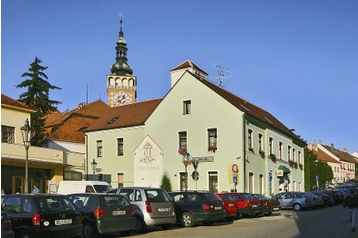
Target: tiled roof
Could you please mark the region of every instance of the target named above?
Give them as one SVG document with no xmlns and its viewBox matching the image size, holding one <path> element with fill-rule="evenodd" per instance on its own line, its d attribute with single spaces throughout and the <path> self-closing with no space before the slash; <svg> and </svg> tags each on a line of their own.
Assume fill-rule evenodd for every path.
<svg viewBox="0 0 358 238">
<path fill-rule="evenodd" d="M 239 97 L 216 85 L 212 83 L 207 80 L 203 80 L 199 77 L 193 74 L 192 75 L 204 84 L 226 100 L 238 109 L 255 118 L 265 123 L 265 124 L 269 125 L 294 138 L 304 143 L 305 143 L 300 137 L 295 134 L 271 114 L 265 110 L 251 103 L 246 100 Z"/>
<path fill-rule="evenodd" d="M 162 98 L 158 99 L 154 99 L 146 101 L 137 102 L 130 104 L 114 107 L 112 108 L 106 113 L 98 120 L 89 127 L 87 128 L 86 132 L 100 130 L 104 130 L 116 128 L 136 126 L 140 125 L 144 125 L 144 124 L 147 119 L 162 100 Z"/>
<path fill-rule="evenodd" d="M 1 94 L 1 104 L 17 107 L 23 109 L 33 110 L 29 108 L 30 107 L 21 102 L 11 98 L 3 94 Z"/>
<path fill-rule="evenodd" d="M 67 112 L 63 113 L 56 111 L 47 115 L 45 127 L 46 130 L 49 134 L 49 139 L 54 139 L 68 141 L 81 142 L 85 142 L 84 129 L 88 128 L 91 125 L 110 109 L 110 107 L 102 101 L 100 100 L 87 104 L 80 104 L 77 108 Z"/>
<path fill-rule="evenodd" d="M 171 71 L 172 71 L 188 68 L 194 67 L 194 68 L 198 69 L 203 72 L 207 74 L 206 72 L 197 65 L 190 60 L 186 60 L 186 61 L 177 66 L 170 70 Z"/>
<path fill-rule="evenodd" d="M 318 148 L 316 149 L 318 150 L 312 150 L 312 152 L 316 155 L 318 160 L 323 161 L 329 162 L 336 163 L 340 164 L 340 162 L 333 158 L 323 151 Z"/>
<path fill-rule="evenodd" d="M 321 145 L 331 153 L 337 157 L 342 161 L 354 163 L 357 163 L 357 159 L 356 161 L 355 157 L 344 151 L 342 151 L 335 149 L 333 146 Z"/>
</svg>

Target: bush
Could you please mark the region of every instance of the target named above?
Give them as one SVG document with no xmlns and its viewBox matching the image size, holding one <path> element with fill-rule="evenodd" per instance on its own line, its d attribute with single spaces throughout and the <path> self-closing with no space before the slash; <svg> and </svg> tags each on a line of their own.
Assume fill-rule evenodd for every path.
<svg viewBox="0 0 358 238">
<path fill-rule="evenodd" d="M 164 172 L 162 176 L 160 187 L 161 188 L 166 191 L 169 192 L 170 192 L 172 191 L 172 187 L 169 175 L 167 171 L 164 171 Z"/>
</svg>

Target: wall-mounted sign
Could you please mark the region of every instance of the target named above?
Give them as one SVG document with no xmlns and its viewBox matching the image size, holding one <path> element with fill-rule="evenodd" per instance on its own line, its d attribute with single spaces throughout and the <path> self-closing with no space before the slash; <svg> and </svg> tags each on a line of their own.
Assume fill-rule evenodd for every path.
<svg viewBox="0 0 358 238">
<path fill-rule="evenodd" d="M 278 177 L 283 176 L 284 176 L 283 171 L 284 170 L 277 170 L 276 174 Z"/>
</svg>

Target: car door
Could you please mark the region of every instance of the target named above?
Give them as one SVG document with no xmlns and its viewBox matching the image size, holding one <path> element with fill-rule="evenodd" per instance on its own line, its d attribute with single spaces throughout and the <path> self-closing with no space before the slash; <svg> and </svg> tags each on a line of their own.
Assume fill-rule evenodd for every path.
<svg viewBox="0 0 358 238">
<path fill-rule="evenodd" d="M 294 199 L 295 198 L 293 198 L 291 193 L 282 193 L 278 198 L 278 199 L 280 202 L 282 208 L 292 208 L 293 203 Z"/>
</svg>

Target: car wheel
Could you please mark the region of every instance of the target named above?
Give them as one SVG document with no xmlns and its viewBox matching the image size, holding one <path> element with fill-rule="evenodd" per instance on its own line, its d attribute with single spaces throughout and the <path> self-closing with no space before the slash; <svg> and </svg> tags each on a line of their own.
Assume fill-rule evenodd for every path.
<svg viewBox="0 0 358 238">
<path fill-rule="evenodd" d="M 15 236 L 17 238 L 30 238 L 33 236 L 31 236 L 29 231 L 23 230 L 18 230 L 20 231 L 16 231 Z"/>
<path fill-rule="evenodd" d="M 83 228 L 82 235 L 83 233 L 83 238 L 94 238 L 98 236 L 98 234 L 96 230 L 90 223 L 87 222 L 83 224 Z"/>
<path fill-rule="evenodd" d="M 171 224 L 165 224 L 160 226 L 163 228 L 161 229 L 166 230 L 171 229 L 173 225 Z"/>
<path fill-rule="evenodd" d="M 193 227 L 195 223 L 194 220 L 194 218 L 192 214 L 188 212 L 184 212 L 182 215 L 181 222 L 182 226 L 185 227 Z"/>
<path fill-rule="evenodd" d="M 215 221 L 203 221 L 202 223 L 206 226 L 212 225 L 214 222 Z"/>
<path fill-rule="evenodd" d="M 147 227 L 145 222 L 144 221 L 142 217 L 137 216 L 136 219 L 135 231 L 139 233 L 141 233 L 145 232 Z"/>
<path fill-rule="evenodd" d="M 293 209 L 296 211 L 298 211 L 302 210 L 302 208 L 300 204 L 297 203 L 293 205 Z"/>
</svg>

